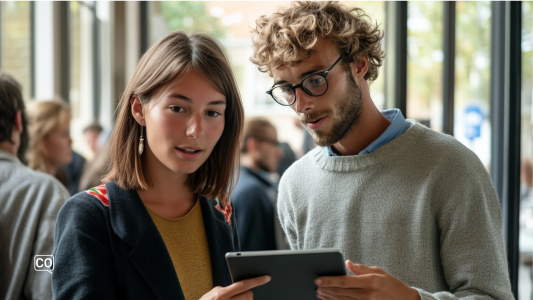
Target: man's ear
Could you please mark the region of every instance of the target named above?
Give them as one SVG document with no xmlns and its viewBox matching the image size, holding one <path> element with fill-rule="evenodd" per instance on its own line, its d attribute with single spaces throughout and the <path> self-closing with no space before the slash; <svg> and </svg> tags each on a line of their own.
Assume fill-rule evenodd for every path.
<svg viewBox="0 0 533 300">
<path fill-rule="evenodd" d="M 359 80 L 364 79 L 364 77 L 368 71 L 369 66 L 368 57 L 368 56 L 364 55 L 366 56 L 361 57 L 358 62 L 354 62 L 350 63 L 350 67 L 352 71 L 352 75 L 353 73 L 356 78 L 355 79 Z"/>
<path fill-rule="evenodd" d="M 132 95 L 130 100 L 131 106 L 131 112 L 133 116 L 138 123 L 143 126 L 146 126 L 146 124 L 144 112 L 144 108 L 138 96 L 136 95 Z"/>
<path fill-rule="evenodd" d="M 22 119 L 22 115 L 21 111 L 17 111 L 15 115 L 15 117 L 13 129 L 14 130 L 18 133 L 22 133 L 23 129 Z"/>
</svg>

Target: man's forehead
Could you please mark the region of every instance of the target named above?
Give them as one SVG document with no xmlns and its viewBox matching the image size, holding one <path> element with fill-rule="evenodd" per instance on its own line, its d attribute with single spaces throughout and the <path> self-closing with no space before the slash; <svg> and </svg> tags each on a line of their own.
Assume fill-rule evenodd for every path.
<svg viewBox="0 0 533 300">
<path fill-rule="evenodd" d="M 326 69 L 330 67 L 331 61 L 337 53 L 333 53 L 332 51 L 324 49 L 316 49 L 312 54 L 303 56 L 297 61 L 296 61 L 291 64 L 286 63 L 279 66 L 271 69 L 274 81 L 282 81 L 291 79 L 292 80 L 303 77 L 310 72 L 317 72 Z"/>
</svg>

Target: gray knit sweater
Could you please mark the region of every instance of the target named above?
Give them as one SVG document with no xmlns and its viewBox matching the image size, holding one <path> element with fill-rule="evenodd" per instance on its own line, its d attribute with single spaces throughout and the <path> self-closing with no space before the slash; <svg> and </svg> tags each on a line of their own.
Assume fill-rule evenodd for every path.
<svg viewBox="0 0 533 300">
<path fill-rule="evenodd" d="M 442 134 L 409 120 L 414 125 L 397 138 L 369 154 L 350 156 L 329 157 L 319 146 L 291 166 L 281 179 L 278 203 L 278 213 L 292 249 L 340 248 L 345 258 L 357 263 L 379 267 L 408 285 L 418 289 L 422 299 L 514 299 L 511 292 L 505 251 L 502 234 L 502 219 L 500 205 L 488 173 L 476 155 L 452 137 Z"/>
</svg>

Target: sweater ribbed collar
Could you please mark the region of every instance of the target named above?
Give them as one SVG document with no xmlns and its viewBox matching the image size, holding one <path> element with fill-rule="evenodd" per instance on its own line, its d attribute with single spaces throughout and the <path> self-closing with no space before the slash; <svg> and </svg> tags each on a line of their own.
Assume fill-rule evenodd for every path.
<svg viewBox="0 0 533 300">
<path fill-rule="evenodd" d="M 345 172 L 358 171 L 381 164 L 385 163 L 390 160 L 397 158 L 405 151 L 414 144 L 419 136 L 428 128 L 410 119 L 406 121 L 411 122 L 412 126 L 408 130 L 396 138 L 379 148 L 375 151 L 367 154 L 363 154 L 347 156 L 328 156 L 322 147 L 317 147 L 310 152 L 311 159 L 317 163 L 319 167 L 332 172 Z"/>
</svg>

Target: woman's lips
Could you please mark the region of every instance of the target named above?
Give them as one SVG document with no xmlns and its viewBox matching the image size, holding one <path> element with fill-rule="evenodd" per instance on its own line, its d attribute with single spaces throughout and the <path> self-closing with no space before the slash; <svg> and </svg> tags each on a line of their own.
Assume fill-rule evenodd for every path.
<svg viewBox="0 0 533 300">
<path fill-rule="evenodd" d="M 203 150 L 199 150 L 196 152 L 190 153 L 192 152 L 187 152 L 179 148 L 175 147 L 176 150 L 178 154 L 179 155 L 183 158 L 185 159 L 192 160 L 197 158 L 204 152 Z"/>
<path fill-rule="evenodd" d="M 308 122 L 306 123 L 308 127 L 308 128 L 313 130 L 318 128 L 322 125 L 324 121 L 327 117 L 328 116 L 321 118 L 316 121 L 312 123 Z"/>
</svg>

